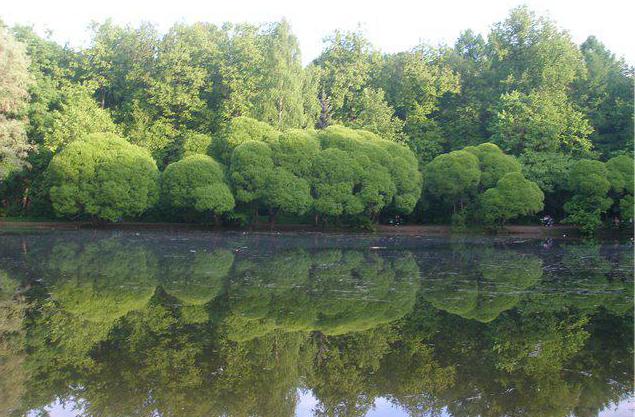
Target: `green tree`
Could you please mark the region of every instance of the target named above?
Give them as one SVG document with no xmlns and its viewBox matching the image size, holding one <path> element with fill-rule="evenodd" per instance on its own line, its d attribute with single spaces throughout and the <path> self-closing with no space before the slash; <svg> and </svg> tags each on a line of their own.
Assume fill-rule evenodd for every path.
<svg viewBox="0 0 635 417">
<path fill-rule="evenodd" d="M 126 121 L 130 105 L 136 100 L 140 100 L 147 97 L 147 93 L 155 74 L 156 55 L 159 45 L 159 34 L 153 25 L 144 23 L 136 27 L 115 25 L 112 20 L 108 19 L 103 22 L 92 22 L 90 26 L 91 40 L 89 47 L 81 51 L 78 61 L 77 77 L 84 82 L 96 85 L 94 96 L 102 108 L 109 108 L 118 122 Z"/>
<path fill-rule="evenodd" d="M 75 76 L 79 52 L 61 46 L 48 38 L 42 38 L 34 32 L 34 28 L 27 26 L 16 26 L 11 30 L 17 40 L 23 44 L 30 59 L 29 71 L 35 81 L 28 86 L 30 98 L 26 112 L 29 124 L 25 124 L 27 137 L 34 146 L 28 156 L 27 162 L 30 166 L 28 170 L 15 171 L 3 187 L 6 192 L 8 204 L 7 213 L 25 215 L 51 215 L 51 208 L 43 173 L 48 165 L 52 156 L 50 150 L 43 146 L 45 134 L 52 124 L 54 110 L 59 108 L 62 97 L 60 85 Z"/>
<path fill-rule="evenodd" d="M 425 45 L 420 45 L 412 51 L 389 55 L 384 58 L 379 78 L 376 82 L 386 91 L 386 97 L 388 104 L 394 108 L 396 116 L 404 122 L 404 132 L 407 137 L 407 142 L 418 155 L 421 161 L 427 162 L 444 151 L 450 150 L 446 139 L 433 115 L 439 109 L 438 105 L 441 98 L 447 95 L 451 95 L 459 92 L 459 76 L 447 66 L 440 63 L 440 52 Z"/>
<path fill-rule="evenodd" d="M 117 133 L 117 127 L 113 122 L 108 111 L 103 109 L 93 100 L 91 87 L 67 83 L 62 88 L 62 102 L 59 109 L 53 112 L 51 125 L 47 130 L 44 137 L 44 144 L 49 150 L 56 152 L 71 143 L 93 133 Z"/>
<path fill-rule="evenodd" d="M 385 102 L 383 90 L 378 89 L 364 88 L 360 94 L 359 98 L 352 106 L 352 120 L 344 123 L 352 128 L 365 129 L 375 133 L 384 139 L 403 143 L 404 139 L 402 130 L 404 123 L 394 115 L 394 110 Z"/>
<path fill-rule="evenodd" d="M 581 53 L 567 31 L 562 30 L 549 18 L 538 16 L 526 6 L 520 6 L 511 10 L 509 15 L 505 20 L 495 24 L 488 36 L 488 46 L 491 58 L 492 75 L 496 83 L 499 83 L 497 95 L 517 90 L 526 94 L 536 90 L 561 91 L 569 86 L 584 69 Z"/>
<path fill-rule="evenodd" d="M 478 157 L 473 154 L 473 153 L 463 150 L 440 155 L 433 159 L 424 169 L 424 186 L 427 196 L 440 200 L 453 207 L 453 212 L 456 213 L 458 209 L 462 210 L 470 195 L 475 192 L 480 180 L 481 176 L 480 166 Z"/>
<path fill-rule="evenodd" d="M 228 212 L 234 208 L 235 202 L 231 191 L 225 180 L 224 168 L 212 158 L 201 154 L 189 156 L 167 166 L 161 177 L 161 189 L 163 200 L 169 206 L 177 209 L 192 210 L 205 213 L 211 213 L 215 216 Z"/>
<path fill-rule="evenodd" d="M 89 216 L 114 222 L 122 217 L 133 217 L 141 215 L 144 211 L 155 204 L 158 198 L 158 171 L 154 162 L 148 152 L 113 134 L 101 133 L 86 136 L 71 143 L 53 158 L 48 168 L 47 176 L 50 183 L 50 197 L 56 214 L 65 217 Z"/>
<path fill-rule="evenodd" d="M 567 198 L 567 181 L 571 167 L 575 160 L 571 156 L 561 153 L 533 152 L 529 152 L 518 157 L 522 165 L 522 174 L 529 180 L 536 183 L 545 194 L 545 207 L 544 211 L 555 217 L 560 218 L 564 217 L 563 209 L 563 205 Z"/>
<path fill-rule="evenodd" d="M 218 65 L 218 76 L 221 96 L 217 97 L 216 105 L 223 121 L 226 121 L 239 116 L 251 117 L 260 80 L 258 74 L 264 59 L 261 44 L 262 39 L 257 26 L 246 24 L 236 25 L 226 24 L 222 26 L 225 34 L 220 45 L 221 56 L 232 59 L 221 59 Z"/>
<path fill-rule="evenodd" d="M 30 99 L 29 103 L 27 135 L 35 143 L 39 145 L 43 143 L 46 129 L 50 126 L 52 119 L 52 112 L 59 107 L 61 98 L 60 83 L 64 81 L 68 81 L 75 76 L 75 64 L 78 59 L 77 53 L 56 43 L 48 38 L 42 38 L 34 32 L 34 28 L 27 26 L 16 26 L 12 30 L 16 39 L 25 45 L 30 61 L 29 69 L 35 81 L 30 86 Z"/>
<path fill-rule="evenodd" d="M 138 102 L 134 102 L 129 113 L 131 119 L 126 126 L 126 136 L 132 144 L 139 146 L 146 149 L 150 152 L 160 168 L 164 168 L 168 163 L 178 160 L 180 151 L 179 146 L 180 133 L 168 119 L 164 118 L 153 119 L 150 115 L 141 108 Z"/>
<path fill-rule="evenodd" d="M 614 194 L 614 200 L 619 203 L 619 211 L 622 218 L 626 220 L 632 219 L 634 215 L 633 211 L 634 179 L 634 163 L 633 158 L 625 155 L 622 155 L 609 159 L 606 163 L 608 178 L 611 185 L 611 189 Z"/>
<path fill-rule="evenodd" d="M 440 99 L 435 117 L 445 137 L 450 145 L 450 150 L 480 143 L 488 136 L 486 125 L 489 118 L 488 109 L 493 98 L 490 73 L 491 58 L 488 53 L 490 51 L 483 36 L 468 29 L 459 36 L 452 48 L 446 48 L 441 50 L 440 62 L 456 73 L 460 78 L 460 94 L 445 94 Z"/>
<path fill-rule="evenodd" d="M 328 100 L 333 116 L 336 121 L 345 123 L 353 120 L 354 112 L 353 108 L 363 90 L 367 85 L 370 79 L 372 69 L 379 56 L 370 43 L 361 32 L 346 32 L 336 31 L 325 39 L 325 46 L 323 53 L 312 63 L 321 68 L 319 91 Z"/>
<path fill-rule="evenodd" d="M 497 182 L 496 186 L 485 191 L 480 197 L 481 211 L 484 221 L 491 224 L 504 222 L 517 217 L 536 213 L 542 210 L 544 206 L 544 194 L 536 184 L 524 178 L 520 172 L 512 172 L 506 174 Z"/>
<path fill-rule="evenodd" d="M 25 115 L 29 99 L 28 87 L 34 82 L 28 70 L 29 62 L 24 45 L 16 40 L 5 28 L 0 20 L 0 181 L 3 181 L 13 172 L 27 166 L 26 160 L 28 153 L 32 148 L 27 138 L 25 126 Z"/>
<path fill-rule="evenodd" d="M 274 222 L 278 211 L 290 214 L 302 215 L 308 211 L 312 204 L 311 190 L 308 181 L 295 175 L 283 168 L 275 167 L 269 174 L 263 191 L 265 204 L 270 211 L 270 219 L 272 223 Z"/>
<path fill-rule="evenodd" d="M 633 67 L 628 65 L 623 59 L 617 59 L 595 36 L 590 36 L 580 47 L 586 66 L 587 74 L 576 82 L 574 93 L 578 102 L 588 117 L 593 127 L 593 132 L 590 137 L 596 149 L 605 157 L 633 148 L 633 114 L 634 108 L 633 79 Z"/>
<path fill-rule="evenodd" d="M 271 146 L 273 153 L 273 158 L 275 165 L 289 171 L 297 176 L 306 178 L 310 174 L 313 160 L 320 151 L 320 143 L 315 132 L 308 130 L 290 129 L 280 134 L 276 141 L 271 142 Z"/>
<path fill-rule="evenodd" d="M 209 153 L 212 141 L 212 137 L 208 135 L 202 133 L 191 131 L 187 131 L 182 134 L 183 138 L 182 142 L 182 146 L 183 156 L 185 157 L 198 154 L 205 155 Z"/>
<path fill-rule="evenodd" d="M 291 32 L 290 27 L 287 21 L 283 20 L 270 26 L 263 35 L 263 61 L 258 90 L 254 99 L 254 109 L 252 114 L 258 119 L 266 122 L 280 130 L 310 126 L 314 125 L 311 117 L 307 117 L 304 112 L 303 79 L 304 75 L 301 60 L 301 55 L 297 39 Z M 317 95 L 312 99 L 317 101 Z"/>
<path fill-rule="evenodd" d="M 232 157 L 232 153 L 234 149 L 241 144 L 250 141 L 260 141 L 270 143 L 274 141 L 280 133 L 269 125 L 251 118 L 242 116 L 231 119 L 222 131 L 215 135 L 212 142 L 212 151 L 214 156 L 221 162 L 229 162 Z"/>
<path fill-rule="evenodd" d="M 382 210 L 389 208 L 403 214 L 409 213 L 413 210 L 415 202 L 420 194 L 421 177 L 417 169 L 417 163 L 412 152 L 402 145 L 390 141 L 384 140 L 371 132 L 363 130 L 355 130 L 338 126 L 331 126 L 318 132 L 323 151 L 333 148 L 346 152 L 346 157 L 355 165 L 349 168 L 351 177 L 347 181 L 350 186 L 351 199 L 348 204 L 362 207 L 362 212 L 374 221 Z M 333 180 L 329 173 L 319 174 L 314 171 L 315 184 L 314 191 Z M 346 189 L 341 178 L 336 181 L 341 184 L 336 188 L 342 192 Z M 348 214 L 354 214 L 351 210 Z M 339 159 L 338 155 L 332 154 Z"/>
<path fill-rule="evenodd" d="M 421 195 L 423 181 L 416 156 L 408 147 L 392 142 L 384 141 L 380 143 L 389 156 L 388 160 L 385 163 L 389 171 L 395 186 L 395 192 L 392 204 L 388 205 L 388 209 L 394 210 L 401 214 L 408 214 L 412 213 Z"/>
<path fill-rule="evenodd" d="M 484 143 L 477 146 L 469 146 L 463 149 L 476 155 L 479 159 L 481 173 L 480 184 L 483 189 L 494 187 L 501 178 L 508 173 L 521 171 L 521 164 L 512 156 L 504 154 L 499 147 L 491 143 Z"/>
<path fill-rule="evenodd" d="M 205 103 L 201 97 L 201 91 L 205 85 L 206 75 L 206 70 L 193 62 L 197 46 L 188 40 L 190 28 L 184 25 L 174 25 L 162 39 L 158 51 L 155 67 L 157 75 L 150 81 L 149 102 L 157 108 L 160 115 L 180 125 L 191 123 L 196 114 L 204 109 Z"/>
<path fill-rule="evenodd" d="M 364 208 L 361 202 L 354 194 L 354 188 L 360 176 L 360 167 L 348 153 L 336 148 L 329 148 L 320 152 L 314 159 L 311 174 L 311 179 L 314 199 L 314 208 L 316 213 L 329 217 L 337 217 L 343 215 L 353 215 L 361 213 Z"/>
<path fill-rule="evenodd" d="M 261 199 L 265 197 L 265 188 L 274 168 L 271 148 L 267 143 L 250 140 L 242 143 L 235 148 L 232 154 L 230 169 L 230 177 L 235 193 L 236 200 L 242 203 L 250 203 L 255 204 L 257 200 Z"/>
<path fill-rule="evenodd" d="M 502 95 L 499 102 L 495 108 L 489 127 L 492 134 L 490 140 L 500 146 L 505 152 L 517 155 L 527 151 L 540 152 L 563 152 L 578 155 L 588 155 L 592 149 L 592 144 L 588 137 L 592 130 L 590 125 L 582 113 L 576 110 L 563 92 L 554 92 L 542 90 L 525 94 L 515 91 Z"/>
<path fill-rule="evenodd" d="M 612 201 L 607 195 L 611 186 L 608 176 L 608 171 L 606 165 L 600 161 L 586 160 L 579 160 L 574 163 L 571 168 L 568 179 L 568 189 L 573 196 L 564 204 L 564 209 L 567 214 L 565 222 L 576 224 L 580 225 L 586 233 L 591 233 L 597 229 L 602 222 L 601 217 L 611 206 Z"/>
</svg>

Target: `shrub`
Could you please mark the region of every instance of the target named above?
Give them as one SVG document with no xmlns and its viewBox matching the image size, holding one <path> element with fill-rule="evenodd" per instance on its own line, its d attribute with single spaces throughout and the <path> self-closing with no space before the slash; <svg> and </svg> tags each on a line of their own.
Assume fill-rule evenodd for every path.
<svg viewBox="0 0 635 417">
<path fill-rule="evenodd" d="M 140 215 L 147 209 L 156 203 L 159 195 L 158 182 L 159 173 L 155 163 L 148 151 L 129 143 L 125 139 L 109 133 L 97 133 L 76 140 L 68 145 L 52 159 L 47 169 L 48 180 L 51 185 L 49 193 L 54 211 L 58 216 L 73 217 L 85 215 L 109 221 L 115 221 L 123 217 L 135 217 Z"/>
</svg>

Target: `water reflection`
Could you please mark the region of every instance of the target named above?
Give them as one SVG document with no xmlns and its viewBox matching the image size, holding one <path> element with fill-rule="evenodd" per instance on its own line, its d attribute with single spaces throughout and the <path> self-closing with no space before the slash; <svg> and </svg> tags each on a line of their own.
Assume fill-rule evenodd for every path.
<svg viewBox="0 0 635 417">
<path fill-rule="evenodd" d="M 633 378 L 632 247 L 624 245 L 560 244 L 545 247 L 539 242 L 458 241 L 363 237 L 187 234 L 170 236 L 81 232 L 61 235 L 1 236 L 0 262 L 0 416 L 59 414 L 64 407 L 86 416 L 365 416 L 378 404 L 390 405 L 392 412 L 412 416 L 597 416 L 601 410 L 630 398 Z"/>
</svg>

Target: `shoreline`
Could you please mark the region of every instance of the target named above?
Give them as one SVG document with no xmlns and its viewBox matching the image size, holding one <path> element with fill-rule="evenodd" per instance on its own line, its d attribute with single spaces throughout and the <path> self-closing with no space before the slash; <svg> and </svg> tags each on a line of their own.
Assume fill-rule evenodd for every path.
<svg viewBox="0 0 635 417">
<path fill-rule="evenodd" d="M 374 230 L 366 230 L 343 227 L 319 227 L 303 224 L 281 224 L 273 226 L 265 223 L 244 227 L 231 227 L 184 223 L 166 223 L 132 222 L 96 224 L 89 222 L 39 221 L 6 221 L 0 220 L 0 232 L 18 229 L 24 229 L 44 231 L 65 230 L 111 230 L 194 231 L 227 232 L 246 231 L 250 232 L 323 233 L 375 234 L 384 235 L 432 236 L 465 235 L 517 236 L 538 238 L 571 237 L 580 237 L 579 229 L 572 225 L 557 225 L 550 227 L 534 225 L 513 225 L 505 226 L 495 232 L 477 228 L 468 228 L 461 230 L 454 229 L 448 225 L 401 225 L 397 226 L 380 224 L 375 226 Z"/>
</svg>

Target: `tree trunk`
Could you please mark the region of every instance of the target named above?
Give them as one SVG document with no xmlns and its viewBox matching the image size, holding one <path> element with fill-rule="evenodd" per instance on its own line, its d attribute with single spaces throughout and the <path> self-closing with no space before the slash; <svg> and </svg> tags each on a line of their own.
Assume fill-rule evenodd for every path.
<svg viewBox="0 0 635 417">
<path fill-rule="evenodd" d="M 269 214 L 269 223 L 272 230 L 274 226 L 277 218 L 278 210 L 277 208 L 272 208 L 274 209 L 270 209 Z"/>
</svg>

